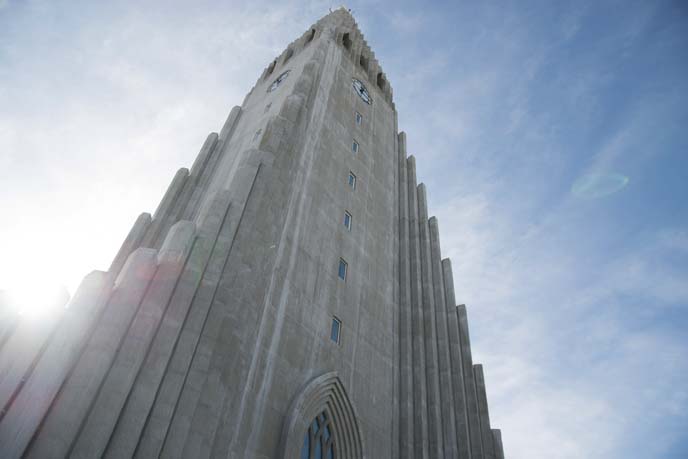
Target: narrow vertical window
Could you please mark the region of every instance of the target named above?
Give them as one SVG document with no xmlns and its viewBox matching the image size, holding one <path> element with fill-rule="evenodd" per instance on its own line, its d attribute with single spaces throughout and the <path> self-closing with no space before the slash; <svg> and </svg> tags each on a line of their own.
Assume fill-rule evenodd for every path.
<svg viewBox="0 0 688 459">
<path fill-rule="evenodd" d="M 360 57 L 359 62 L 360 65 L 367 73 L 368 69 L 368 58 L 362 54 Z"/>
<path fill-rule="evenodd" d="M 355 115 L 355 119 L 356 125 L 361 125 L 362 123 L 363 118 L 361 114 L 358 112 L 356 112 Z"/>
<path fill-rule="evenodd" d="M 352 41 L 351 41 L 349 33 L 345 33 L 343 36 L 342 41 L 343 46 L 348 50 L 350 50 L 352 46 Z"/>
<path fill-rule="evenodd" d="M 286 53 L 285 58 L 284 57 L 283 63 L 285 63 L 292 57 L 294 52 L 293 49 L 289 48 Z"/>
<path fill-rule="evenodd" d="M 382 73 L 378 73 L 377 78 L 377 83 L 378 87 L 384 91 L 386 86 L 386 82 L 384 77 Z"/>
<path fill-rule="evenodd" d="M 253 141 L 255 142 L 260 136 L 262 132 L 262 129 L 260 129 L 254 134 Z"/>
<path fill-rule="evenodd" d="M 266 113 L 270 110 L 272 103 L 273 102 L 269 103 L 265 106 L 264 113 Z"/>
<path fill-rule="evenodd" d="M 339 261 L 338 274 L 339 278 L 345 281 L 346 281 L 347 276 L 347 272 L 348 266 L 346 262 L 341 257 Z"/>
<path fill-rule="evenodd" d="M 276 61 L 273 61 L 269 66 L 267 70 L 267 75 L 265 76 L 271 75 L 275 67 L 276 63 Z"/>
<path fill-rule="evenodd" d="M 350 171 L 348 179 L 348 183 L 351 188 L 355 190 L 356 186 L 356 176 L 351 172 Z"/>
<path fill-rule="evenodd" d="M 354 140 L 352 144 L 352 150 L 355 154 L 356 153 L 359 151 L 359 144 Z"/>
<path fill-rule="evenodd" d="M 347 211 L 346 210 L 344 214 L 344 218 L 343 222 L 345 227 L 350 231 L 351 231 L 352 227 L 352 218 L 351 214 Z"/>
<path fill-rule="evenodd" d="M 339 344 L 340 340 L 341 321 L 335 317 L 334 316 L 332 320 L 331 331 L 331 340 L 338 344 Z"/>
</svg>

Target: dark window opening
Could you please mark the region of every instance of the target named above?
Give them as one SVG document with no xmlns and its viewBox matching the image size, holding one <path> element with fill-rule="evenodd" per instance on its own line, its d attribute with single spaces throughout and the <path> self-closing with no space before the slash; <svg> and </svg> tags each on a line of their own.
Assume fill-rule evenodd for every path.
<svg viewBox="0 0 688 459">
<path fill-rule="evenodd" d="M 351 41 L 349 33 L 345 33 L 343 36 L 342 43 L 344 47 L 348 50 L 350 50 L 352 46 L 352 41 Z"/>
<path fill-rule="evenodd" d="M 352 215 L 347 211 L 346 210 L 344 214 L 344 218 L 343 222 L 345 227 L 350 231 L 351 231 L 352 227 Z"/>
<path fill-rule="evenodd" d="M 338 344 L 339 344 L 340 340 L 341 321 L 335 317 L 334 316 L 332 320 L 331 331 L 331 337 L 330 335 L 331 340 Z"/>
<path fill-rule="evenodd" d="M 276 65 L 276 61 L 274 61 L 269 65 L 266 76 L 272 74 Z"/>
<path fill-rule="evenodd" d="M 356 184 L 356 176 L 351 172 L 350 171 L 348 179 L 348 183 L 351 188 L 355 190 Z"/>
<path fill-rule="evenodd" d="M 293 49 L 289 48 L 286 53 L 285 57 L 283 61 L 283 63 L 285 63 L 292 57 L 294 53 Z"/>
<path fill-rule="evenodd" d="M 311 30 L 306 40 L 306 44 L 310 43 L 314 38 L 316 31 L 315 29 L 311 29 Z"/>
<path fill-rule="evenodd" d="M 380 89 L 384 90 L 386 85 L 386 82 L 384 77 L 382 73 L 378 73 L 377 78 L 377 84 Z"/>
<path fill-rule="evenodd" d="M 346 281 L 347 276 L 348 264 L 344 260 L 340 258 L 339 262 L 338 273 L 339 278 L 345 281 Z"/>
<path fill-rule="evenodd" d="M 362 54 L 360 57 L 359 62 L 360 66 L 366 70 L 367 72 L 368 68 L 368 59 Z"/>
</svg>

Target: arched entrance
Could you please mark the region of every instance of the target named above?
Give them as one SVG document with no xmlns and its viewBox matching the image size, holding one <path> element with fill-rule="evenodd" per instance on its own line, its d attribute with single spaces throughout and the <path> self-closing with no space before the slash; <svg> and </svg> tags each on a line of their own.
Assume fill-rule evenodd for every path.
<svg viewBox="0 0 688 459">
<path fill-rule="evenodd" d="M 354 408 L 336 372 L 331 372 L 315 378 L 309 382 L 292 402 L 283 426 L 280 448 L 285 459 L 364 459 L 362 439 Z"/>
</svg>

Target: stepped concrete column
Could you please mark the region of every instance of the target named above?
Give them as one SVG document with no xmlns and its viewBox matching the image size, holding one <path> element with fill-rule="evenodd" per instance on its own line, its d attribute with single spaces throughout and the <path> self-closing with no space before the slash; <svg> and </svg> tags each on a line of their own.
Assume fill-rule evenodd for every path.
<svg viewBox="0 0 688 459">
<path fill-rule="evenodd" d="M 495 455 L 496 459 L 504 459 L 504 454 L 501 434 L 501 430 L 497 429 L 492 429 L 494 447 L 495 451 Z"/>
<path fill-rule="evenodd" d="M 438 225 L 436 217 L 431 217 L 428 222 L 431 262 L 431 270 L 435 304 L 435 314 L 437 334 L 437 340 L 441 405 L 441 410 L 444 430 L 443 430 L 445 449 L 445 455 L 449 457 L 459 457 L 459 452 L 455 418 L 454 385 L 452 371 L 452 365 L 449 347 L 450 347 L 447 324 L 447 311 L 445 293 L 444 278 L 442 267 Z"/>
<path fill-rule="evenodd" d="M 195 224 L 188 221 L 180 221 L 171 228 L 158 254 L 156 273 L 149 286 L 138 310 L 119 348 L 117 355 L 104 380 L 84 426 L 70 454 L 76 457 L 98 457 L 102 456 L 110 437 L 155 333 L 185 264 L 195 238 Z"/>
<path fill-rule="evenodd" d="M 422 294 L 422 282 L 418 211 L 415 159 L 412 155 L 407 158 L 408 190 L 409 218 L 410 286 L 410 303 L 412 311 L 413 371 L 414 411 L 414 457 L 421 458 L 429 458 L 429 446 L 428 413 L 425 360 L 424 317 Z"/>
<path fill-rule="evenodd" d="M 41 428 L 29 448 L 26 457 L 39 459 L 48 458 L 62 458 L 68 456 L 103 379 L 110 367 L 123 337 L 135 314 L 149 284 L 155 273 L 157 264 L 157 251 L 149 248 L 138 248 L 130 255 L 115 282 L 112 295 L 100 319 L 75 367 L 63 385 Z"/>
<path fill-rule="evenodd" d="M 113 260 L 108 271 L 110 274 L 116 277 L 129 256 L 133 251 L 140 246 L 147 231 L 151 223 L 152 219 L 150 213 L 141 213 L 138 217 L 130 231 L 121 246 L 117 254 Z"/>
<path fill-rule="evenodd" d="M 428 222 L 426 192 L 424 184 L 418 184 L 418 205 L 419 235 L 421 251 L 421 266 L 425 348 L 426 356 L 426 369 L 428 404 L 428 425 L 431 457 L 444 457 L 444 420 L 442 414 L 442 400 L 440 391 L 437 328 L 435 313 L 435 301 L 433 285 Z"/>
<path fill-rule="evenodd" d="M 215 297 L 219 291 L 221 277 L 227 266 L 235 237 L 245 212 L 247 203 L 263 167 L 258 158 L 247 159 L 231 190 L 219 190 L 212 200 L 225 196 L 232 202 L 228 210 L 210 261 L 195 295 L 180 337 L 180 341 L 169 363 L 169 368 L 164 376 L 140 443 L 137 447 L 135 455 L 142 458 L 154 456 L 179 457 L 184 456 L 184 445 L 192 429 L 192 418 L 202 395 L 202 382 L 208 374 L 210 363 L 207 338 L 203 332 L 217 327 L 218 323 L 212 316 L 213 305 L 222 309 L 224 301 Z M 206 197 L 198 218 L 202 221 L 210 219 L 215 221 L 222 216 L 220 204 L 213 206 Z M 219 340 L 223 338 L 212 333 L 212 339 Z M 222 407 L 212 406 L 218 410 Z"/>
<path fill-rule="evenodd" d="M 493 434 L 490 427 L 489 415 L 486 392 L 483 368 L 481 364 L 477 364 L 473 366 L 475 378 L 480 424 L 480 429 L 483 443 L 484 457 L 487 459 L 495 459 L 495 455 Z"/>
<path fill-rule="evenodd" d="M 404 132 L 398 134 L 399 178 L 399 350 L 399 371 L 400 375 L 399 394 L 400 411 L 399 432 L 400 439 L 399 454 L 401 458 L 413 458 L 414 430 L 413 383 L 413 344 L 410 297 L 409 237 L 408 196 L 408 186 L 406 152 L 406 136 Z"/>
<path fill-rule="evenodd" d="M 454 409 L 457 432 L 457 439 L 459 447 L 459 458 L 464 459 L 472 458 L 466 400 L 466 389 L 464 380 L 463 365 L 457 313 L 452 269 L 450 259 L 443 259 L 442 264 L 446 302 L 446 311 L 450 356 L 452 364 L 452 373 Z"/>
<path fill-rule="evenodd" d="M 167 403 L 157 404 L 157 410 L 152 409 L 157 398 L 161 402 L 176 391 L 170 389 L 170 381 L 180 382 L 182 376 L 170 362 L 175 348 L 183 355 L 190 356 L 189 348 L 194 344 L 193 335 L 188 332 L 182 334 L 182 328 L 188 326 L 188 320 L 199 317 L 204 318 L 210 301 L 205 285 L 211 272 L 220 272 L 226 260 L 228 247 L 231 240 L 230 225 L 225 224 L 230 204 L 229 192 L 224 191 L 217 194 L 209 203 L 209 207 L 202 212 L 203 218 L 198 220 L 197 237 L 169 304 L 134 385 L 128 397 L 105 453 L 105 457 L 133 457 L 138 447 L 144 457 L 157 456 L 164 434 L 159 433 L 165 426 L 166 413 L 160 407 L 169 407 Z M 192 304 L 196 308 L 191 314 Z"/>
<path fill-rule="evenodd" d="M 465 305 L 458 305 L 456 309 L 461 347 L 464 382 L 465 386 L 467 415 L 469 423 L 469 431 L 472 456 L 475 459 L 480 459 L 484 458 L 484 452 L 482 442 L 475 380 L 474 376 L 467 315 Z"/>
<path fill-rule="evenodd" d="M 181 220 L 192 220 L 189 218 L 183 218 L 184 213 L 194 192 L 199 186 L 199 182 L 206 171 L 209 161 L 214 151 L 218 144 L 218 134 L 213 132 L 208 135 L 191 168 L 188 177 L 183 186 L 171 209 L 168 213 L 162 225 L 161 234 L 167 234 L 171 226 Z"/>
<path fill-rule="evenodd" d="M 186 168 L 180 168 L 176 173 L 158 207 L 154 213 L 152 222 L 141 244 L 143 247 L 156 248 L 160 246 L 161 232 L 165 222 L 172 210 L 189 176 L 189 170 Z"/>
</svg>

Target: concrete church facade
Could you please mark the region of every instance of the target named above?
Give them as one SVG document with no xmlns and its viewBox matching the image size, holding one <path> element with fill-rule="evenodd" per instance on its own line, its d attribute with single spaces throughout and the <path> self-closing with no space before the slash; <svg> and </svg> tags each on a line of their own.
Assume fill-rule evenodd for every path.
<svg viewBox="0 0 688 459">
<path fill-rule="evenodd" d="M 0 352 L 0 457 L 57 458 L 65 457 L 398 458 L 503 458 L 500 432 L 490 426 L 482 367 L 472 363 L 465 306 L 455 306 L 451 264 L 440 256 L 437 219 L 428 217 L 425 186 L 416 183 L 414 157 L 407 157 L 405 134 L 398 132 L 391 87 L 349 12 L 340 8 L 321 19 L 268 66 L 240 107 L 234 107 L 219 134 L 210 133 L 190 170 L 179 169 L 153 216 L 141 213 L 107 272 L 89 273 L 50 333 L 39 334 L 20 325 L 3 331 Z"/>
</svg>

